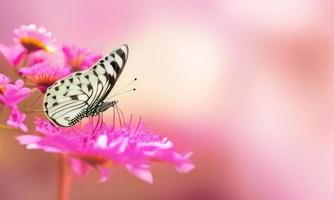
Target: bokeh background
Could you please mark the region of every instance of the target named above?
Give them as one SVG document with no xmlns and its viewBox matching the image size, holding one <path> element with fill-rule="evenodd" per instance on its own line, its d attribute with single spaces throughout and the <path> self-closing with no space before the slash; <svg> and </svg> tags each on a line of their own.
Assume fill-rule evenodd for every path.
<svg viewBox="0 0 334 200">
<path fill-rule="evenodd" d="M 334 200 L 334 83 L 334 3 L 329 0 L 167 0 L 118 1 L 112 0 L 93 1 L 67 0 L 48 1 L 40 0 L 21 1 L 17 0 L 0 0 L 0 43 L 11 44 L 12 30 L 22 24 L 33 23 L 46 26 L 56 36 L 58 44 L 66 43 L 86 47 L 95 52 L 105 53 L 123 43 L 127 43 L 131 49 L 126 69 L 122 75 L 119 85 L 127 83 L 136 76 L 139 80 L 135 85 L 138 91 L 120 97 L 120 105 L 124 112 L 142 116 L 152 129 L 173 140 L 178 151 L 194 151 L 193 160 L 197 168 L 189 174 L 178 174 L 170 167 L 157 164 L 153 166 L 154 184 L 150 186 L 117 167 L 107 183 L 97 183 L 98 174 L 75 178 L 71 192 L 71 199 L 103 199 L 221 200 Z M 15 141 L 13 133 L 3 131 L 0 135 L 0 199 L 56 200 L 57 182 L 57 164 L 54 157 L 39 151 L 27 151 Z M 7 64 L 0 59 L 1 68 Z"/>
</svg>

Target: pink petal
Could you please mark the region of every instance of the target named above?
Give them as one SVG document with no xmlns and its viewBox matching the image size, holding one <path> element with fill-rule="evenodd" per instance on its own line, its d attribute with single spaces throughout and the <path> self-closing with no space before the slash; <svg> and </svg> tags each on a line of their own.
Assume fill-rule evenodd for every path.
<svg viewBox="0 0 334 200">
<path fill-rule="evenodd" d="M 53 149 L 54 150 L 58 152 L 70 152 L 74 150 L 76 150 L 76 148 L 75 144 L 72 143 L 62 136 L 60 135 L 52 135 L 48 136 L 44 137 L 45 138 L 38 143 L 38 144 L 44 147 L 47 147 L 44 149 L 49 151 Z"/>
<path fill-rule="evenodd" d="M 39 149 L 43 149 L 45 152 L 54 153 L 62 153 L 64 152 L 60 149 L 55 148 L 50 146 L 46 146 L 37 144 Z"/>
<path fill-rule="evenodd" d="M 92 169 L 92 167 L 79 159 L 73 158 L 71 158 L 70 161 L 70 165 L 75 174 L 80 175 L 87 175 Z"/>
<path fill-rule="evenodd" d="M 37 144 L 41 139 L 42 141 L 42 138 L 38 136 L 30 135 L 21 135 L 23 136 L 19 136 L 15 138 L 20 142 L 20 144 L 26 145 L 26 148 L 29 149 L 43 149 Z"/>
<path fill-rule="evenodd" d="M 175 153 L 175 156 L 176 158 L 174 162 L 175 162 L 175 168 L 178 172 L 183 173 L 187 173 L 194 169 L 196 167 L 191 163 L 190 158 L 191 154 L 192 156 L 192 152 L 189 152 L 189 153 L 182 155 Z"/>
<path fill-rule="evenodd" d="M 107 148 L 107 145 L 108 139 L 107 135 L 100 135 L 97 140 L 96 145 L 97 143 L 97 147 L 103 148 Z"/>
<path fill-rule="evenodd" d="M 25 50 L 19 45 L 17 45 L 9 47 L 0 44 L 0 53 L 2 53 L 9 63 L 14 67 L 15 67 L 19 64 L 26 54 Z"/>
<path fill-rule="evenodd" d="M 35 143 L 39 142 L 42 138 L 38 136 L 32 135 L 20 135 L 22 136 L 17 136 L 16 138 L 19 142 L 19 143 L 24 145 L 29 144 Z"/>
<path fill-rule="evenodd" d="M 26 148 L 29 149 L 41 149 L 47 152 L 58 153 L 62 152 L 58 149 L 51 147 L 37 144 L 44 139 L 43 138 L 38 136 L 32 135 L 22 135 L 15 138 L 20 142 L 20 144 L 26 145 Z"/>
<path fill-rule="evenodd" d="M 42 118 L 36 117 L 35 121 L 36 131 L 37 131 L 45 135 L 54 135 L 59 134 L 59 129 L 53 126 L 49 121 L 41 119 Z"/>
<path fill-rule="evenodd" d="M 151 173 L 149 169 L 149 166 L 144 164 L 139 165 L 135 165 L 127 164 L 126 167 L 129 172 L 141 179 L 151 184 L 153 183 L 153 178 Z"/>
<path fill-rule="evenodd" d="M 51 55 L 43 51 L 36 51 L 38 52 L 33 52 L 29 54 L 28 64 L 27 66 L 29 67 L 39 63 L 41 63 L 48 60 L 50 60 L 54 57 L 49 56 Z"/>
<path fill-rule="evenodd" d="M 176 166 L 175 168 L 177 172 L 182 173 L 187 173 L 193 170 L 195 167 L 193 164 L 189 163 L 183 163 L 181 164 Z"/>
<path fill-rule="evenodd" d="M 0 83 L 1 85 L 5 85 L 9 83 L 11 81 L 7 76 L 2 73 L 0 73 Z"/>
<path fill-rule="evenodd" d="M 110 176 L 111 172 L 110 173 L 110 169 L 107 168 L 102 166 L 97 166 L 97 168 L 100 174 L 100 177 L 99 182 L 104 182 L 108 180 Z"/>
</svg>

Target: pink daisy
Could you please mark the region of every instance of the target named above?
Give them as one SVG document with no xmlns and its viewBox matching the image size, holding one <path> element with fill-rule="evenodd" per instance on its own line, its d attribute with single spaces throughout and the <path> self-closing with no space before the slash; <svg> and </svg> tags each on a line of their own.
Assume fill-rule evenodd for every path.
<svg viewBox="0 0 334 200">
<path fill-rule="evenodd" d="M 6 78 L 1 78 L 0 79 L 1 80 L 2 79 L 2 81 L 0 81 L 0 90 L 1 91 L 0 96 L 0 100 L 5 106 L 13 108 L 14 107 L 20 102 L 23 100 L 30 94 L 31 90 L 31 89 L 24 87 L 24 82 L 21 80 L 20 79 L 14 82 L 16 83 L 12 84 L 11 84 L 7 82 Z M 5 85 L 2 85 L 1 82 L 5 83 Z"/>
<path fill-rule="evenodd" d="M 48 87 L 52 85 L 53 83 L 69 74 L 70 72 L 69 68 L 65 67 L 62 67 L 56 64 L 52 63 L 48 61 L 46 61 L 37 63 L 30 67 L 23 68 L 19 70 L 19 74 L 26 77 L 31 82 L 35 84 L 38 89 L 39 89 L 44 93 Z"/>
<path fill-rule="evenodd" d="M 22 131 L 26 132 L 28 131 L 27 126 L 23 123 L 26 117 L 26 115 L 22 113 L 18 110 L 17 106 L 13 106 L 11 110 L 11 111 L 8 121 L 7 119 L 7 124 L 12 127 L 21 129 Z"/>
<path fill-rule="evenodd" d="M 31 25 L 23 25 L 19 28 L 14 30 L 14 41 L 24 47 L 28 53 L 40 50 L 43 50 L 49 53 L 53 53 L 55 49 L 53 45 L 55 39 L 50 32 L 43 27 L 38 27 L 34 24 L 29 24 Z"/>
<path fill-rule="evenodd" d="M 72 46 L 64 45 L 62 49 L 65 56 L 66 61 L 66 65 L 73 69 L 71 70 L 74 71 L 80 71 L 88 68 L 94 64 L 96 62 L 102 57 L 100 54 L 96 54 L 92 53 L 87 50 L 83 48 L 79 48 L 75 46 Z"/>
<path fill-rule="evenodd" d="M 178 172 L 185 173 L 191 171 L 194 167 L 190 159 L 191 153 L 181 154 L 176 153 L 171 141 L 164 137 L 161 137 L 150 132 L 140 120 L 135 126 L 131 125 L 131 118 L 129 123 L 125 124 L 118 128 L 105 124 L 104 123 L 95 130 L 91 123 L 84 125 L 81 129 L 79 126 L 72 128 L 68 128 L 64 129 L 55 127 L 47 121 L 37 118 L 36 121 L 36 130 L 43 134 L 42 136 L 30 135 L 25 135 L 17 137 L 20 143 L 24 145 L 29 149 L 41 149 L 46 152 L 61 153 L 68 155 L 70 159 L 70 164 L 74 172 L 79 175 L 86 174 L 94 168 L 100 172 L 101 176 L 100 181 L 104 181 L 108 179 L 111 170 L 110 166 L 120 165 L 124 166 L 129 172 L 148 183 L 152 183 L 153 179 L 150 170 L 150 161 L 163 162 L 172 164 Z"/>
<path fill-rule="evenodd" d="M 25 51 L 23 47 L 19 45 L 16 45 L 8 47 L 0 44 L 0 51 L 10 64 L 14 67 L 15 67 L 21 62 L 25 55 Z"/>
</svg>

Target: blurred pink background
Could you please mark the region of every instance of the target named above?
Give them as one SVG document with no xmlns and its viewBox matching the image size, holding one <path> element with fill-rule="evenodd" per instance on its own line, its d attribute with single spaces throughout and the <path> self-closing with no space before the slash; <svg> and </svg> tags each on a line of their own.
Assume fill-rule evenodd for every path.
<svg viewBox="0 0 334 200">
<path fill-rule="evenodd" d="M 120 97 L 120 105 L 124 112 L 142 116 L 156 132 L 173 140 L 178 151 L 194 151 L 193 160 L 197 168 L 189 174 L 177 174 L 171 167 L 154 165 L 153 172 L 155 182 L 152 186 L 139 180 L 120 169 L 116 169 L 107 183 L 96 183 L 97 175 L 76 178 L 71 191 L 71 199 L 127 199 L 196 200 L 283 200 L 330 200 L 334 199 L 334 96 L 334 23 L 333 2 L 324 0 L 232 0 L 204 0 L 184 1 L 180 0 L 106 1 L 79 1 L 5 0 L 0 2 L 1 17 L 0 43 L 11 44 L 12 30 L 22 24 L 33 23 L 46 26 L 56 37 L 58 44 L 66 43 L 88 48 L 96 52 L 105 53 L 123 43 L 127 43 L 131 49 L 127 66 L 121 78 L 119 85 L 129 82 L 133 77 L 138 77 L 137 92 Z M 56 199 L 57 167 L 54 157 L 38 151 L 27 151 L 15 141 L 12 134 L 3 131 L 0 140 L 0 199 Z"/>
</svg>

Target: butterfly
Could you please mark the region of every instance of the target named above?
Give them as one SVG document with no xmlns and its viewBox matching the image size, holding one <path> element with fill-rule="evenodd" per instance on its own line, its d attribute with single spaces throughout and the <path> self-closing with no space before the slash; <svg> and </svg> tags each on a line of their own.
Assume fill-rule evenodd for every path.
<svg viewBox="0 0 334 200">
<path fill-rule="evenodd" d="M 72 73 L 68 76 L 57 81 L 51 86 L 46 91 L 43 104 L 45 115 L 55 124 L 62 127 L 70 127 L 81 121 L 83 118 L 97 115 L 116 105 L 117 101 L 106 101 L 106 99 L 112 90 L 115 84 L 122 72 L 127 61 L 128 55 L 128 46 L 125 44 L 116 49 L 87 69 L 82 71 Z"/>
</svg>

